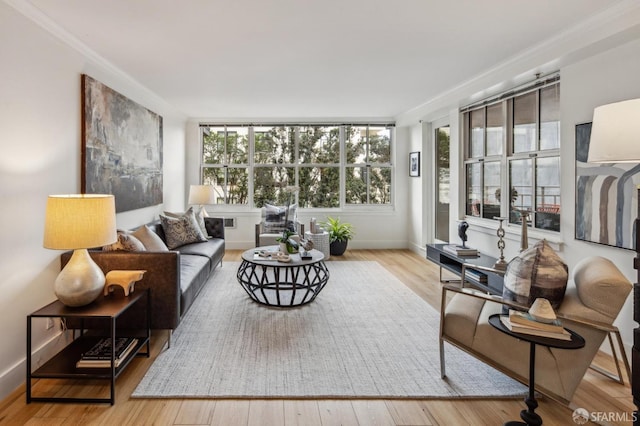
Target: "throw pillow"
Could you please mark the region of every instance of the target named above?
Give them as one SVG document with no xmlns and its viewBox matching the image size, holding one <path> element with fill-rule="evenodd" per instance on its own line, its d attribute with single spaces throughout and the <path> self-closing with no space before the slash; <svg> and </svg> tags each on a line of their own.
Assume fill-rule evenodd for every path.
<svg viewBox="0 0 640 426">
<path fill-rule="evenodd" d="M 177 218 L 173 218 L 168 216 L 160 215 L 161 223 L 165 234 L 167 247 L 172 250 L 183 245 L 198 242 L 208 241 L 206 237 L 198 225 L 192 210 L 190 214 L 186 214 Z"/>
<path fill-rule="evenodd" d="M 134 231 L 132 235 L 139 239 L 144 246 L 147 251 L 152 251 L 156 252 L 169 250 L 163 240 L 145 224 Z"/>
<path fill-rule="evenodd" d="M 197 223 L 204 235 L 207 236 L 207 232 L 204 219 L 205 215 L 204 207 L 202 206 L 195 209 L 191 206 L 185 213 L 175 213 L 164 211 L 164 214 L 169 217 L 176 218 L 189 214 L 193 212 Z"/>
<path fill-rule="evenodd" d="M 262 233 L 281 233 L 283 230 L 288 229 L 293 232 L 297 232 L 296 226 L 297 218 L 297 204 L 293 204 L 288 207 L 288 216 L 287 214 L 287 206 L 277 206 L 266 203 L 262 209 Z"/>
<path fill-rule="evenodd" d="M 103 251 L 146 251 L 145 247 L 141 241 L 127 231 L 119 230 L 117 232 L 117 240 L 115 243 L 101 247 Z"/>
<path fill-rule="evenodd" d="M 537 297 L 548 299 L 554 309 L 558 309 L 564 297 L 568 278 L 568 267 L 549 245 L 546 240 L 542 240 L 530 248 L 525 250 L 509 262 L 505 271 L 503 293 L 503 298 L 530 307 Z"/>
</svg>

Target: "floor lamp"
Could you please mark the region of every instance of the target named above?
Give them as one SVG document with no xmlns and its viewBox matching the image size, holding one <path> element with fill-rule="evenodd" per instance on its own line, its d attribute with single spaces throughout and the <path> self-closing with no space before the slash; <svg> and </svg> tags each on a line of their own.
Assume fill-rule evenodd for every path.
<svg viewBox="0 0 640 426">
<path fill-rule="evenodd" d="M 588 162 L 609 163 L 640 163 L 640 99 L 634 99 L 600 106 L 594 109 L 593 120 L 589 147 Z M 640 184 L 637 189 L 638 210 L 634 224 L 636 257 L 634 259 L 634 267 L 638 272 L 637 281 L 634 285 L 633 298 L 633 320 L 640 324 L 640 203 Z M 636 327 L 633 332 L 632 369 L 631 386 L 634 404 L 640 408 L 640 328 Z M 637 408 L 634 417 L 634 425 L 640 425 L 640 418 Z"/>
</svg>

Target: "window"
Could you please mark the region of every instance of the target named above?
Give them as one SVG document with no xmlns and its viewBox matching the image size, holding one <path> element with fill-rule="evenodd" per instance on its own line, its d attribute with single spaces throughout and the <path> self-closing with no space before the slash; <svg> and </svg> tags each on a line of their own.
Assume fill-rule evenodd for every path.
<svg viewBox="0 0 640 426">
<path fill-rule="evenodd" d="M 218 194 L 217 204 L 262 206 L 266 202 L 281 204 L 286 203 L 286 196 L 283 185 L 295 185 L 300 188 L 297 201 L 301 208 L 338 208 L 350 205 L 391 205 L 392 161 L 393 125 L 333 125 L 302 124 L 298 125 L 201 125 L 202 141 L 202 183 L 214 185 Z"/>
<path fill-rule="evenodd" d="M 466 215 L 487 219 L 492 219 L 506 215 L 511 223 L 520 223 L 523 210 L 531 211 L 529 218 L 533 227 L 553 231 L 560 230 L 560 125 L 559 111 L 560 93 L 559 77 L 555 76 L 544 81 L 539 81 L 533 86 L 485 102 L 480 106 L 468 107 L 462 110 L 464 127 L 466 188 Z M 508 191 L 510 196 L 502 197 Z"/>
<path fill-rule="evenodd" d="M 216 204 L 233 204 L 240 205 L 248 203 L 248 168 L 249 146 L 249 136 L 247 127 L 238 127 L 216 126 L 216 127 L 202 127 L 202 183 L 213 186 L 216 192 Z"/>
<path fill-rule="evenodd" d="M 366 126 L 349 126 L 345 128 L 346 134 L 346 158 L 345 183 L 346 189 L 345 204 L 391 204 L 391 131 L 390 127 Z"/>
</svg>

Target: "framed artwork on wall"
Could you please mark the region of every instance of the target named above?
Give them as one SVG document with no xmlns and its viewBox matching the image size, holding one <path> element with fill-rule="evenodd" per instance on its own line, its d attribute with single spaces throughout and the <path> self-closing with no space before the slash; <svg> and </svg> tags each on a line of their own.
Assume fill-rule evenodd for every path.
<svg viewBox="0 0 640 426">
<path fill-rule="evenodd" d="M 411 152 L 409 156 L 409 175 L 412 177 L 419 177 L 420 175 L 420 152 Z"/>
<path fill-rule="evenodd" d="M 163 202 L 163 161 L 162 150 L 163 136 L 162 117 L 87 75 L 82 75 L 82 144 L 81 189 L 83 193 L 96 193 L 111 194 L 115 196 L 116 212 L 122 212 L 160 204 Z"/>
<path fill-rule="evenodd" d="M 587 162 L 592 122 L 577 124 L 575 131 L 576 155 L 576 182 L 575 239 L 593 242 L 626 249 L 633 249 L 634 245 L 632 240 L 635 215 L 638 201 L 636 188 L 640 181 L 640 163 L 613 163 L 599 164 Z"/>
</svg>

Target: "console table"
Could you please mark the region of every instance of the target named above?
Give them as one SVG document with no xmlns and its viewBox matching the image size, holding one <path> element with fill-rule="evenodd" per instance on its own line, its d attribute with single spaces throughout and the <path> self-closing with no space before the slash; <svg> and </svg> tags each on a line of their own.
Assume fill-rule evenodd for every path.
<svg viewBox="0 0 640 426">
<path fill-rule="evenodd" d="M 450 282 L 442 279 L 442 269 L 449 271 L 461 277 L 463 263 L 467 265 L 465 281 L 477 288 L 492 294 L 502 295 L 503 283 L 503 277 L 498 274 L 484 270 L 477 269 L 473 269 L 473 265 L 485 268 L 492 268 L 497 259 L 487 255 L 480 253 L 474 256 L 459 256 L 443 250 L 447 244 L 426 244 L 426 258 L 439 265 L 441 282 Z"/>
</svg>

